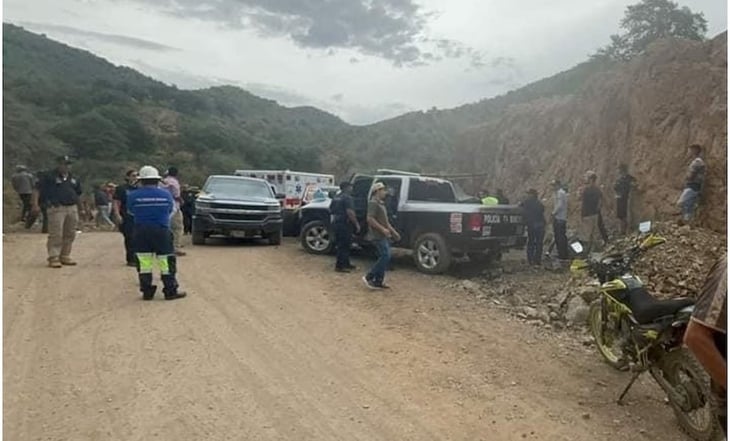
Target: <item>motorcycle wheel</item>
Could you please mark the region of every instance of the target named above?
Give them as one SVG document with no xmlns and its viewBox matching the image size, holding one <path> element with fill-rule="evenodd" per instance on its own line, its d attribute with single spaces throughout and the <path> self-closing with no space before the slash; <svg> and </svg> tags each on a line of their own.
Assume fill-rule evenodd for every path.
<svg viewBox="0 0 730 441">
<path fill-rule="evenodd" d="M 618 323 L 611 319 L 607 322 L 605 331 L 603 330 L 602 321 L 602 303 L 598 301 L 592 304 L 589 310 L 589 316 L 588 321 L 591 333 L 595 341 L 598 351 L 606 363 L 618 370 L 624 371 L 628 369 L 628 361 L 623 356 L 623 352 L 620 346 L 620 336 L 618 332 Z"/>
<path fill-rule="evenodd" d="M 693 439 L 699 441 L 711 441 L 716 439 L 720 430 L 716 417 L 713 399 L 708 375 L 693 355 L 683 348 L 665 353 L 660 362 L 660 368 L 664 378 L 676 394 L 677 399 L 670 395 L 668 397 L 681 428 Z"/>
</svg>

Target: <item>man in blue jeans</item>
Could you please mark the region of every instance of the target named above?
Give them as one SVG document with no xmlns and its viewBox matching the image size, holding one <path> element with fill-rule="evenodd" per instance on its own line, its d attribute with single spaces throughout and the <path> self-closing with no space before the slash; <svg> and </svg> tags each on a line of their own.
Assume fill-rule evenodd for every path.
<svg viewBox="0 0 730 441">
<path fill-rule="evenodd" d="M 685 185 L 677 204 L 681 209 L 683 223 L 688 223 L 693 219 L 699 198 L 704 184 L 706 169 L 706 165 L 702 158 L 702 147 L 696 143 L 688 147 L 688 152 L 692 160 L 689 166 L 685 181 Z"/>
<path fill-rule="evenodd" d="M 539 266 L 541 262 L 545 230 L 544 207 L 538 198 L 538 192 L 534 189 L 529 189 L 527 193 L 527 198 L 522 203 L 524 221 L 527 227 L 528 234 L 527 253 L 528 263 L 533 266 Z"/>
<path fill-rule="evenodd" d="M 371 199 L 368 204 L 367 221 L 369 228 L 366 238 L 372 242 L 375 246 L 378 254 L 378 260 L 368 273 L 363 279 L 367 287 L 374 290 L 390 288 L 384 282 L 385 273 L 390 261 L 391 256 L 390 245 L 390 240 L 397 242 L 400 240 L 400 235 L 392 226 L 389 221 L 385 200 L 388 194 L 386 186 L 381 182 L 374 183 Z"/>
</svg>

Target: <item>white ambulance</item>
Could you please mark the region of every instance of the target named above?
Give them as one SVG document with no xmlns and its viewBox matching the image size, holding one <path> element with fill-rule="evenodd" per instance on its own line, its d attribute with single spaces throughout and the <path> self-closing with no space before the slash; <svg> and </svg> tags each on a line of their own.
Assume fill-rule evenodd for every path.
<svg viewBox="0 0 730 441">
<path fill-rule="evenodd" d="M 309 187 L 316 185 L 323 187 L 331 187 L 335 185 L 335 175 L 293 171 L 287 170 L 236 170 L 233 175 L 264 179 L 274 188 L 276 193 L 284 196 L 283 203 L 284 210 L 293 210 L 300 207 L 305 190 Z"/>
</svg>

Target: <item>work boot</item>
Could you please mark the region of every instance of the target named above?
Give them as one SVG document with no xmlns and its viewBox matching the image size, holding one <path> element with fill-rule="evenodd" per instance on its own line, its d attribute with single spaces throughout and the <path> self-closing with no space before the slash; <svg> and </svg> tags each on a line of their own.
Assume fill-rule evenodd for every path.
<svg viewBox="0 0 730 441">
<path fill-rule="evenodd" d="M 50 258 L 49 257 L 48 262 L 49 267 L 54 268 L 62 268 L 63 265 L 62 264 L 59 258 Z"/>
<path fill-rule="evenodd" d="M 75 266 L 78 264 L 77 263 L 67 256 L 62 256 L 60 259 L 61 264 L 67 266 Z"/>
<path fill-rule="evenodd" d="M 177 291 L 177 292 L 170 294 L 165 293 L 165 300 L 173 300 L 180 299 L 186 297 L 187 294 L 183 291 Z"/>
<path fill-rule="evenodd" d="M 155 294 L 157 289 L 157 285 L 151 285 L 151 286 L 144 288 L 141 289 L 143 294 L 142 300 L 147 301 L 153 300 Z"/>
</svg>

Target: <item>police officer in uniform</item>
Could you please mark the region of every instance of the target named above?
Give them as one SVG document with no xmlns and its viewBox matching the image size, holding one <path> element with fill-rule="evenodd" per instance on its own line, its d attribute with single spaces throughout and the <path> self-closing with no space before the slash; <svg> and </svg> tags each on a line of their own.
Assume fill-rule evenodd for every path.
<svg viewBox="0 0 730 441">
<path fill-rule="evenodd" d="M 48 233 L 47 249 L 48 253 L 48 263 L 51 268 L 60 268 L 65 265 L 70 266 L 77 265 L 70 256 L 77 229 L 79 219 L 81 184 L 70 172 L 71 159 L 67 156 L 59 156 L 57 160 L 57 168 L 41 175 L 32 194 L 32 202 L 31 211 L 34 217 L 41 212 L 41 205 L 47 207 Z"/>
<path fill-rule="evenodd" d="M 352 195 L 352 185 L 348 182 L 344 182 L 340 184 L 341 192 L 336 196 L 332 203 L 333 224 L 335 233 L 337 260 L 336 261 L 335 271 L 340 272 L 349 272 L 357 268 L 350 263 L 350 252 L 352 244 L 352 234 L 360 234 L 360 226 L 356 217 Z"/>
<path fill-rule="evenodd" d="M 173 245 L 173 237 L 170 227 L 171 217 L 175 208 L 175 203 L 170 192 L 158 186 L 162 178 L 157 169 L 151 166 L 143 166 L 139 172 L 140 188 L 130 192 L 127 197 L 127 203 L 128 209 L 134 218 L 134 231 L 133 246 L 137 257 L 140 288 L 144 300 L 153 300 L 157 287 L 153 283 L 153 267 L 156 260 L 160 270 L 165 300 L 173 300 L 185 297 L 186 293 L 179 291 L 176 276 L 176 257 Z"/>
</svg>

